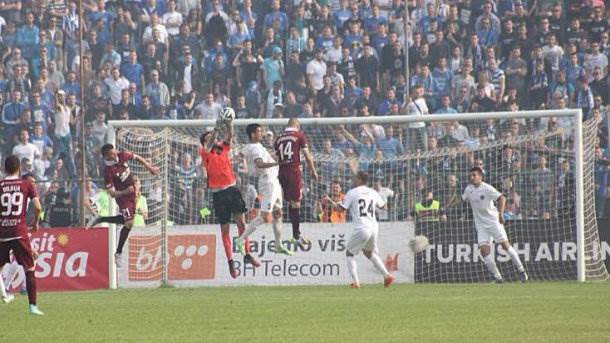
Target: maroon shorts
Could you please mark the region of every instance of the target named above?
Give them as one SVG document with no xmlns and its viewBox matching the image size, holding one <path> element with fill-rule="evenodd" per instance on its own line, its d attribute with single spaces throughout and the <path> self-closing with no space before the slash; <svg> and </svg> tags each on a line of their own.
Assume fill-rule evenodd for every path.
<svg viewBox="0 0 610 343">
<path fill-rule="evenodd" d="M 299 202 L 301 199 L 301 190 L 302 184 L 301 173 L 300 169 L 280 168 L 278 176 L 280 184 L 281 184 L 283 191 L 284 200 L 287 201 Z"/>
<path fill-rule="evenodd" d="M 10 252 L 11 250 L 15 258 L 19 265 L 23 266 L 26 271 L 34 267 L 34 260 L 33 253 L 29 239 L 26 235 L 26 237 L 5 242 L 0 242 L 0 266 L 10 262 Z"/>
<path fill-rule="evenodd" d="M 125 222 L 133 220 L 136 210 L 136 203 L 135 194 L 130 194 L 130 195 L 118 198 L 116 199 L 119 209 L 120 213 L 123 217 Z"/>
</svg>

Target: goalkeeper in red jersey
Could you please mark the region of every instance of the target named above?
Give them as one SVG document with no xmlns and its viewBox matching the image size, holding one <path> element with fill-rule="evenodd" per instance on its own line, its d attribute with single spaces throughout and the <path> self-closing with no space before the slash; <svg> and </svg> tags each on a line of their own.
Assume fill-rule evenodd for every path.
<svg viewBox="0 0 610 343">
<path fill-rule="evenodd" d="M 200 140 L 201 146 L 199 152 L 202 159 L 202 168 L 207 177 L 207 187 L 213 194 L 213 201 L 214 213 L 220 223 L 222 240 L 229 267 L 230 276 L 236 279 L 238 275 L 232 255 L 232 247 L 230 235 L 230 222 L 232 217 L 237 224 L 239 236 L 245 231 L 245 215 L 247 209 L 240 190 L 236 186 L 236 179 L 234 175 L 229 153 L 231 149 L 234 130 L 231 122 L 219 120 L 216 125 L 226 129 L 226 135 L 222 141 L 217 139 L 219 128 L 201 135 Z M 244 263 L 249 263 L 256 267 L 260 266 L 260 262 L 250 254 L 249 241 L 245 240 L 244 244 L 245 248 Z"/>
<path fill-rule="evenodd" d="M 302 151 L 306 162 L 311 172 L 313 180 L 317 182 L 318 176 L 311 153 L 309 150 L 307 140 L 305 134 L 300 131 L 300 122 L 295 118 L 291 118 L 288 122 L 288 127 L 279 135 L 274 144 L 275 151 L 278 158 L 279 168 L 279 173 L 278 177 L 283 190 L 284 199 L 289 202 L 289 216 L 292 226 L 293 234 L 292 243 L 301 246 L 311 242 L 301 235 L 300 226 L 301 189 L 302 185 L 301 158 L 300 156 Z"/>
</svg>

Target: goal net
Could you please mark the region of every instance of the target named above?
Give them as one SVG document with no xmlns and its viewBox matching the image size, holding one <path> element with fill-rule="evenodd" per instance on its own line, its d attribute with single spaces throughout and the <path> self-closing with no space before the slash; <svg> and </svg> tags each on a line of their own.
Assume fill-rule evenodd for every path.
<svg viewBox="0 0 610 343">
<path fill-rule="evenodd" d="M 598 118 L 592 118 L 583 123 L 579 122 L 580 111 L 558 111 L 433 115 L 418 123 L 409 117 L 306 118 L 300 121 L 307 138 L 320 176 L 319 182 L 313 182 L 308 169 L 304 167 L 301 220 L 310 223 L 334 223 L 349 222 L 350 218 L 333 208 L 332 203 L 340 200 L 349 189 L 353 175 L 359 171 L 368 171 L 372 186 L 389 202 L 387 210 L 378 212 L 378 220 L 412 227 L 414 235 L 425 235 L 431 243 L 426 250 L 414 256 L 415 282 L 483 282 L 492 280 L 480 258 L 471 210 L 461 200 L 461 195 L 468 182 L 468 170 L 476 165 L 484 169 L 484 180 L 494 186 L 506 196 L 506 232 L 533 280 L 602 280 L 608 277 L 601 252 L 595 215 L 593 166 Z M 162 168 L 161 177 L 152 177 L 136 163 L 132 171 L 142 179 L 142 194 L 148 203 L 148 212 L 144 227 L 135 231 L 146 232 L 145 236 L 132 235 L 129 245 L 129 280 L 172 283 L 172 276 L 167 274 L 168 252 L 196 255 L 199 247 L 186 241 L 183 245 L 167 247 L 167 231 L 196 230 L 196 225 L 217 223 L 198 151 L 200 134 L 213 128 L 214 121 L 112 121 L 117 148 L 136 152 Z M 231 154 L 234 170 L 251 218 L 257 214 L 259 202 L 255 179 L 250 176 L 240 151 L 247 142 L 245 125 L 255 122 L 264 126 L 264 146 L 270 149 L 275 138 L 286 126 L 287 119 L 235 120 L 236 135 Z M 515 279 L 516 272 L 504 250 L 499 245 L 493 250 L 499 269 L 507 280 Z"/>
</svg>

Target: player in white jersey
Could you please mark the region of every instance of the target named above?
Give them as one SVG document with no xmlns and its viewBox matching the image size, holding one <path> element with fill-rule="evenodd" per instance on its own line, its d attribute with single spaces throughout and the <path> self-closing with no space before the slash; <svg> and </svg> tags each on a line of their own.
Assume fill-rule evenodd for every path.
<svg viewBox="0 0 610 343">
<path fill-rule="evenodd" d="M 249 142 L 242 151 L 247 163 L 249 172 L 254 176 L 258 177 L 258 191 L 261 196 L 261 202 L 260 215 L 252 221 L 245 231 L 236 241 L 237 248 L 243 254 L 245 254 L 244 242 L 259 226 L 271 223 L 274 231 L 275 239 L 276 253 L 280 253 L 292 256 L 292 252 L 284 247 L 281 240 L 282 220 L 283 215 L 282 210 L 283 203 L 282 198 L 282 189 L 278 177 L 279 168 L 278 164 L 261 144 L 263 138 L 262 127 L 258 124 L 251 124 L 246 127 L 246 132 L 249 138 Z"/>
<path fill-rule="evenodd" d="M 494 241 L 501 244 L 504 249 L 509 255 L 513 263 L 517 268 L 519 272 L 519 277 L 522 282 L 528 281 L 528 276 L 518 255 L 508 239 L 504 226 L 504 218 L 503 218 L 506 202 L 506 198 L 497 190 L 492 186 L 482 181 L 483 171 L 480 167 L 475 167 L 470 170 L 470 183 L 465 189 L 461 199 L 468 201 L 472 209 L 480 252 L 484 262 L 488 269 L 493 275 L 496 282 L 501 283 L 504 281 L 496 265 L 494 258 L 491 253 L 491 246 Z M 493 203 L 498 202 L 498 207 Z"/>
<path fill-rule="evenodd" d="M 387 270 L 377 253 L 377 247 L 378 225 L 375 214 L 377 208 L 384 208 L 386 204 L 379 194 L 374 189 L 367 187 L 368 179 L 368 174 L 364 172 L 358 172 L 353 181 L 353 188 L 348 192 L 339 206 L 342 210 L 349 211 L 352 219 L 353 232 L 348 241 L 346 252 L 348 269 L 353 281 L 351 288 L 360 288 L 355 257 L 361 250 L 374 266 L 384 277 L 384 287 L 388 287 L 393 282 L 394 278 Z"/>
</svg>

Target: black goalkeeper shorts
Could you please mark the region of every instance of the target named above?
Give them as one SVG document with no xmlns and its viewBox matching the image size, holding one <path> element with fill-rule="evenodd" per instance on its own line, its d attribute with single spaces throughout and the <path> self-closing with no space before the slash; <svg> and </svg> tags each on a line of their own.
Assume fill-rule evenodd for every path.
<svg viewBox="0 0 610 343">
<path fill-rule="evenodd" d="M 221 191 L 213 193 L 213 199 L 214 213 L 220 224 L 226 224 L 230 222 L 232 214 L 241 214 L 247 212 L 246 206 L 239 189 L 233 186 Z"/>
</svg>

